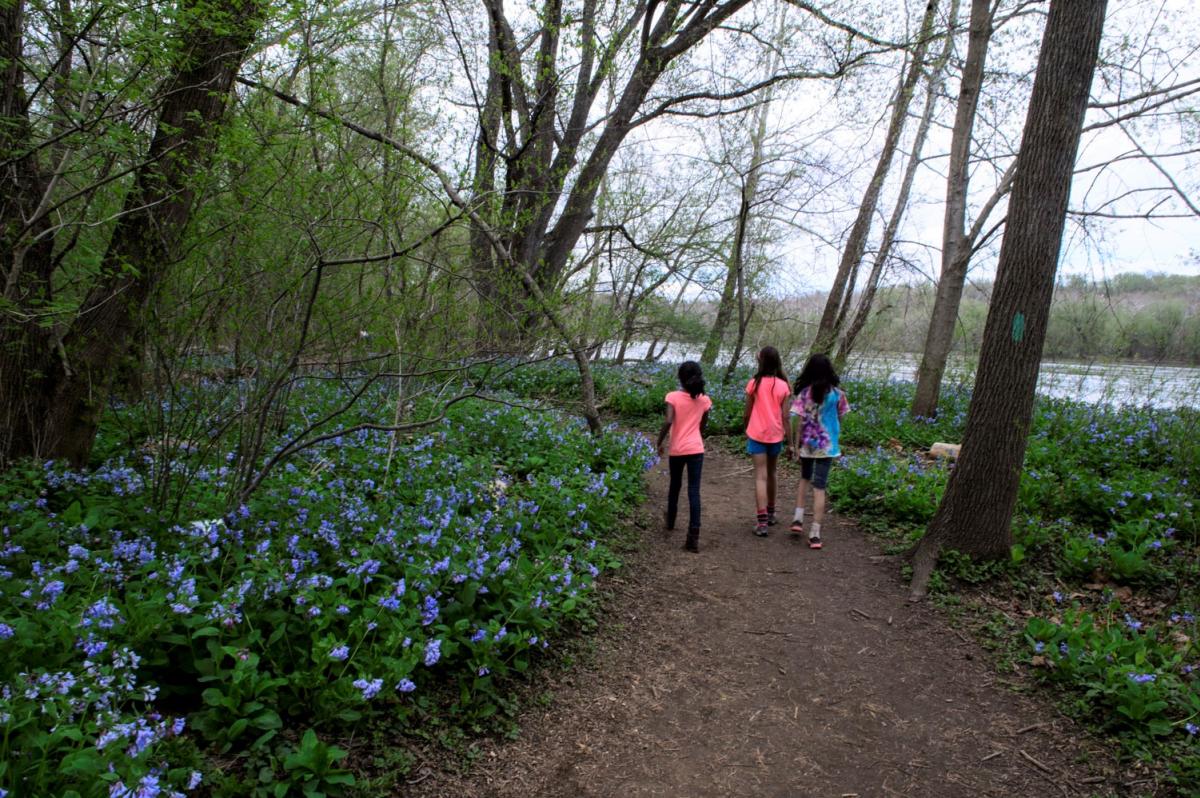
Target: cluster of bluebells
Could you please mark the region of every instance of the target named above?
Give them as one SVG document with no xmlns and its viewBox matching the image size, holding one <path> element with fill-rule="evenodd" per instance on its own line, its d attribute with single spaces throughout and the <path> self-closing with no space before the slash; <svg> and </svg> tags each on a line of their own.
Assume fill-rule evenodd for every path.
<svg viewBox="0 0 1200 798">
<path fill-rule="evenodd" d="M 386 471 L 391 442 L 387 434 L 364 430 L 310 449 L 277 470 L 248 503 L 225 513 L 212 504 L 221 494 L 211 488 L 229 478 L 230 458 L 220 456 L 183 507 L 196 521 L 172 523 L 149 508 L 153 464 L 134 467 L 121 460 L 90 473 L 48 464 L 27 497 L 13 498 L 0 537 L 0 647 L 20 645 L 6 661 L 23 663 L 18 671 L 0 672 L 0 718 L 36 717 L 29 729 L 79 723 L 84 739 L 114 770 L 113 795 L 184 795 L 190 785 L 171 782 L 155 749 L 165 739 L 184 733 L 185 719 L 160 717 L 155 710 L 159 688 L 201 690 L 173 662 L 209 655 L 206 646 L 187 643 L 198 630 L 236 651 L 236 667 L 263 670 L 272 662 L 295 669 L 270 674 L 321 685 L 334 714 L 339 695 L 363 702 L 404 701 L 427 681 L 455 672 L 486 678 L 526 650 L 548 646 L 547 634 L 592 587 L 609 558 L 598 537 L 637 494 L 641 474 L 654 460 L 653 446 L 642 436 L 608 434 L 595 440 L 581 423 L 561 417 L 497 408 L 459 415 L 398 451 Z M 273 641 L 250 633 L 268 612 L 287 632 Z M 520 468 L 530 453 L 563 454 L 537 469 Z M 535 627 L 515 629 L 510 609 L 516 601 Z M 79 507 L 98 506 L 104 511 L 86 525 Z M 513 462 L 513 473 L 497 472 L 494 462 Z M 56 647 L 69 628 L 70 649 Z M 286 684 L 276 700 L 287 701 Z"/>
<path fill-rule="evenodd" d="M 1158 723 L 1156 734 L 1165 734 L 1165 729 L 1173 728 L 1193 734 L 1184 722 L 1188 711 L 1185 695 L 1194 689 L 1191 675 L 1196 669 L 1196 663 L 1181 661 L 1180 654 L 1194 656 L 1194 615 L 1190 612 L 1177 612 L 1165 617 L 1139 619 L 1131 613 L 1092 612 L 1073 598 L 1069 603 L 1060 591 L 1055 591 L 1046 599 L 1056 612 L 1050 619 L 1035 616 L 1028 621 L 1026 631 L 1031 640 L 1031 654 L 1044 658 L 1033 663 L 1048 662 L 1049 667 L 1037 670 L 1041 677 L 1071 684 L 1106 684 L 1106 689 L 1095 694 L 1092 702 L 1116 711 L 1114 717 L 1139 719 Z M 1111 604 L 1113 597 L 1110 593 L 1104 600 Z M 1187 634 L 1180 631 L 1179 626 L 1187 626 Z"/>
</svg>

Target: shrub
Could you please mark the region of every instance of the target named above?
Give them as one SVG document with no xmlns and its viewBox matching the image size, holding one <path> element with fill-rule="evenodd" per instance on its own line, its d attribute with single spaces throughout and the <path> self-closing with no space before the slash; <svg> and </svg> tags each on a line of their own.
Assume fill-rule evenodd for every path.
<svg viewBox="0 0 1200 798">
<path fill-rule="evenodd" d="M 456 711 L 482 717 L 498 711 L 503 675 L 524 670 L 561 629 L 586 619 L 595 579 L 617 561 L 605 540 L 622 512 L 641 497 L 641 474 L 655 459 L 648 440 L 611 431 L 593 438 L 580 422 L 550 413 L 461 405 L 443 425 L 397 449 L 389 464 L 389 435 L 365 430 L 304 451 L 271 476 L 250 501 L 223 515 L 219 509 L 234 477 L 223 460 L 193 467 L 193 478 L 180 506 L 197 521 L 176 523 L 146 497 L 155 462 L 115 460 L 92 472 L 75 472 L 52 463 L 9 470 L 0 486 L 9 497 L 0 550 L 0 588 L 6 600 L 0 623 L 0 710 L 6 730 L 0 757 L 0 786 L 18 795 L 173 794 L 195 785 L 196 750 L 255 758 L 264 770 L 250 780 L 266 795 L 291 782 L 307 794 L 330 793 L 349 782 L 335 764 L 340 755 L 313 733 L 385 715 L 401 729 L 416 712 L 426 713 L 441 685 L 457 685 Z M 215 774 L 218 790 L 243 795 L 252 789 L 235 774 Z M 283 731 L 308 729 L 298 745 Z"/>
</svg>

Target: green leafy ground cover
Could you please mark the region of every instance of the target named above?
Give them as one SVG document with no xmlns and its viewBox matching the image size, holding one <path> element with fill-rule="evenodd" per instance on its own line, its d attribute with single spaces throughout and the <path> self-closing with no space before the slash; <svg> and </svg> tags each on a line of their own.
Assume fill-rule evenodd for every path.
<svg viewBox="0 0 1200 798">
<path fill-rule="evenodd" d="M 1200 791 L 1200 649 L 1196 619 L 1200 585 L 1198 514 L 1194 503 L 1200 470 L 1200 415 L 1194 410 L 1165 411 L 1134 407 L 1113 408 L 1039 398 L 1022 478 L 1011 561 L 980 565 L 952 551 L 943 555 L 933 586 L 943 602 L 975 601 L 979 607 L 1006 607 L 987 623 L 1003 661 L 1028 668 L 1039 680 L 1058 686 L 1069 711 L 1117 739 L 1131 756 L 1168 763 L 1182 790 Z M 854 410 L 844 421 L 843 440 L 849 452 L 830 476 L 830 496 L 836 507 L 886 539 L 893 552 L 907 551 L 921 535 L 944 491 L 949 465 L 924 456 L 932 442 L 960 440 L 970 396 L 964 389 L 945 393 L 938 419 L 913 418 L 908 411 L 914 387 L 904 382 L 850 381 L 845 386 Z M 601 364 L 595 369 L 599 395 L 611 410 L 632 421 L 649 423 L 661 417 L 663 395 L 676 387 L 673 365 L 637 364 L 619 367 Z M 571 396 L 573 374 L 555 363 L 524 370 L 513 376 L 511 387 L 528 395 Z M 709 432 L 739 434 L 745 371 L 729 386 L 709 385 L 715 403 Z"/>
<path fill-rule="evenodd" d="M 506 709 L 511 678 L 589 617 L 596 578 L 618 562 L 609 544 L 619 516 L 641 499 L 643 473 L 656 458 L 645 438 L 610 431 L 594 439 L 580 422 L 564 415 L 464 403 L 444 422 L 400 445 L 389 465 L 389 435 L 366 430 L 307 449 L 275 471 L 249 501 L 226 511 L 237 460 L 233 451 L 203 455 L 187 444 L 171 459 L 124 448 L 134 409 L 114 412 L 101 442 L 112 457 L 92 470 L 74 471 L 54 463 L 21 465 L 0 475 L 0 727 L 0 796 L 338 795 L 360 790 L 337 741 L 381 723 L 399 735 L 429 723 L 434 712 L 478 722 Z M 328 386 L 297 393 L 293 430 L 346 398 Z"/>
</svg>

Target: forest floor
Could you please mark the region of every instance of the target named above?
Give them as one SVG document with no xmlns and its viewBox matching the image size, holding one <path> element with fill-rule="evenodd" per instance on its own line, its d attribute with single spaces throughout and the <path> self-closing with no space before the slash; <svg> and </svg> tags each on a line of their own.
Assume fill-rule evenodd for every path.
<svg viewBox="0 0 1200 798">
<path fill-rule="evenodd" d="M 482 739 L 474 763 L 461 774 L 437 767 L 415 769 L 405 793 L 420 796 L 1086 796 L 1145 794 L 1114 763 L 1107 751 L 1041 697 L 1024 694 L 1022 679 L 998 675 L 991 655 L 927 603 L 909 604 L 897 563 L 846 518 L 826 518 L 823 550 L 815 551 L 786 531 L 793 509 L 795 470 L 780 471 L 780 523 L 766 539 L 753 536 L 753 476 L 749 461 L 710 444 L 703 475 L 703 528 L 698 555 L 682 551 L 684 532 L 661 529 L 667 479 L 665 462 L 648 475 L 650 496 L 640 521 L 642 545 L 627 557 L 627 568 L 606 579 L 610 591 L 592 654 L 568 672 L 553 674 L 540 707 L 536 701 L 522 714 L 517 740 Z M 687 526 L 684 494 L 679 527 Z"/>
</svg>

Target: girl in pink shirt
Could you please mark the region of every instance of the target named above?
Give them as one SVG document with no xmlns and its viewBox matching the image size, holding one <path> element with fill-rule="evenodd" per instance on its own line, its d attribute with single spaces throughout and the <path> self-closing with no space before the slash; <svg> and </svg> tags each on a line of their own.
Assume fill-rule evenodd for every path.
<svg viewBox="0 0 1200 798">
<path fill-rule="evenodd" d="M 688 360 L 679 367 L 678 378 L 683 389 L 666 394 L 666 419 L 659 433 L 657 447 L 660 457 L 663 453 L 663 441 L 670 432 L 670 445 L 668 463 L 670 477 L 665 521 L 667 530 L 673 530 L 676 518 L 683 471 L 686 466 L 688 478 L 689 525 L 684 549 L 698 553 L 701 508 L 700 495 L 700 483 L 704 454 L 703 435 L 712 401 L 704 392 L 705 384 L 699 364 Z"/>
<path fill-rule="evenodd" d="M 768 526 L 775 524 L 776 471 L 778 459 L 784 445 L 785 435 L 784 421 L 792 390 L 782 369 L 781 358 L 776 348 L 767 345 L 757 354 L 758 368 L 754 377 L 747 383 L 744 422 L 748 439 L 747 451 L 753 458 L 755 477 L 756 517 L 754 533 L 761 538 L 768 535 Z"/>
</svg>

